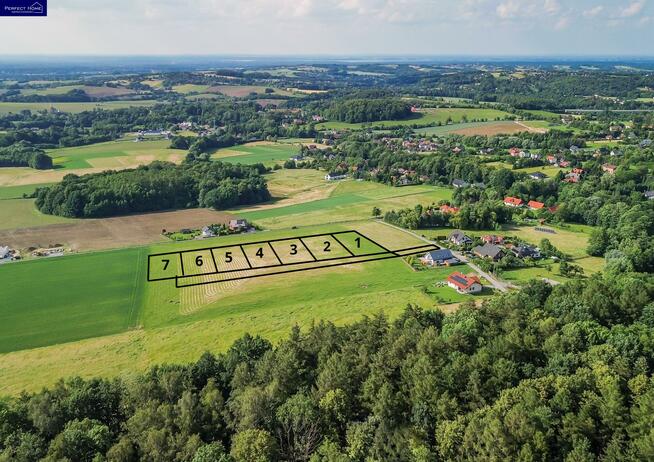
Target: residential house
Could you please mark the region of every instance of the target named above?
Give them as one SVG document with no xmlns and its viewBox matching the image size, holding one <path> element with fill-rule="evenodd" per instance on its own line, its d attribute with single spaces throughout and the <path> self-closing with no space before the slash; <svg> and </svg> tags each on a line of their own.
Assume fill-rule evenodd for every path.
<svg viewBox="0 0 654 462">
<path fill-rule="evenodd" d="M 452 184 L 455 188 L 459 188 L 466 187 L 469 185 L 466 181 L 460 179 L 456 179 L 454 180 L 453 180 Z"/>
<path fill-rule="evenodd" d="M 556 165 L 558 162 L 558 161 L 557 157 L 552 155 L 547 155 L 546 158 L 547 162 L 552 165 Z"/>
<path fill-rule="evenodd" d="M 494 261 L 498 261 L 504 256 L 504 252 L 502 248 L 496 245 L 488 243 L 483 244 L 485 245 L 474 247 L 471 251 L 480 258 L 488 258 Z"/>
<path fill-rule="evenodd" d="M 570 166 L 570 162 L 565 160 L 561 161 L 559 163 L 560 168 L 561 167 L 566 168 Z"/>
<path fill-rule="evenodd" d="M 235 231 L 242 231 L 248 228 L 249 226 L 247 220 L 243 219 L 234 219 L 230 221 L 228 225 L 230 230 Z"/>
<path fill-rule="evenodd" d="M 523 200 L 519 198 L 511 197 L 505 197 L 504 201 L 504 205 L 511 207 L 521 207 L 523 204 Z"/>
<path fill-rule="evenodd" d="M 461 210 L 457 207 L 453 207 L 449 205 L 445 204 L 441 206 L 440 207 L 439 209 L 442 213 L 447 214 L 455 214 L 459 212 Z"/>
<path fill-rule="evenodd" d="M 493 244 L 503 244 L 504 240 L 505 239 L 501 236 L 495 235 L 486 235 L 481 237 L 481 240 L 486 243 Z"/>
<path fill-rule="evenodd" d="M 334 172 L 331 172 L 324 176 L 325 180 L 330 181 L 341 180 L 347 178 L 347 174 L 338 173 Z"/>
<path fill-rule="evenodd" d="M 215 237 L 215 234 L 211 228 L 207 226 L 206 226 L 202 228 L 201 236 L 204 238 Z M 238 220 L 234 220 L 232 221 L 236 221 Z"/>
<path fill-rule="evenodd" d="M 525 245 L 519 245 L 511 248 L 511 252 L 518 258 L 525 258 L 529 257 L 532 258 L 537 259 L 541 257 L 540 252 L 537 248 Z"/>
<path fill-rule="evenodd" d="M 529 177 L 534 180 L 544 180 L 548 176 L 540 172 L 533 172 L 529 174 Z"/>
<path fill-rule="evenodd" d="M 509 153 L 511 157 L 518 157 L 519 155 L 522 150 L 518 148 L 514 147 L 514 148 L 509 149 Z"/>
<path fill-rule="evenodd" d="M 458 154 L 463 151 L 462 150 L 459 146 L 456 146 L 456 147 L 452 149 L 452 152 L 456 154 Z"/>
<path fill-rule="evenodd" d="M 452 253 L 449 249 L 439 249 L 427 253 L 420 259 L 423 264 L 431 266 L 447 266 L 454 265 L 460 263 L 460 262 Z"/>
<path fill-rule="evenodd" d="M 644 194 L 645 198 L 649 200 L 654 200 L 654 190 L 649 190 L 651 191 L 646 191 Z"/>
<path fill-rule="evenodd" d="M 615 149 L 610 151 L 610 156 L 614 157 L 618 156 L 622 156 L 623 154 L 623 152 L 622 151 L 618 149 Z"/>
<path fill-rule="evenodd" d="M 602 168 L 602 172 L 603 171 L 610 174 L 614 174 L 617 168 L 618 167 L 612 164 L 603 164 L 601 168 Z"/>
<path fill-rule="evenodd" d="M 545 204 L 541 202 L 530 200 L 527 204 L 528 208 L 532 210 L 540 210 L 544 208 L 545 206 Z"/>
<path fill-rule="evenodd" d="M 652 140 L 648 139 L 646 139 L 642 141 L 641 142 L 639 145 L 640 148 L 645 148 L 649 147 L 653 144 Z"/>
<path fill-rule="evenodd" d="M 8 258 L 10 258 L 11 253 L 10 252 L 10 248 L 7 246 L 0 246 L 0 260 Z"/>
<path fill-rule="evenodd" d="M 448 237 L 448 241 L 456 245 L 463 245 L 468 244 L 473 242 L 471 238 L 466 235 L 463 231 L 459 230 L 454 230 Z"/>
<path fill-rule="evenodd" d="M 472 294 L 481 292 L 484 289 L 478 277 L 474 275 L 467 276 L 459 272 L 455 272 L 448 276 L 447 281 L 447 285 L 462 294 Z"/>
</svg>

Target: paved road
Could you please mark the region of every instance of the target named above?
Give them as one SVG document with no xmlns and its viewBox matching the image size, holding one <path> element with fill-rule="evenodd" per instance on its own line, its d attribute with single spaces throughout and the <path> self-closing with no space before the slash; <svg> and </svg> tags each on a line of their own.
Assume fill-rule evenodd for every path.
<svg viewBox="0 0 654 462">
<path fill-rule="evenodd" d="M 510 288 L 518 288 L 512 284 L 497 280 L 494 276 L 482 270 L 478 266 L 471 262 L 462 254 L 456 251 L 452 251 L 453 255 L 462 262 L 467 264 L 476 272 L 485 279 L 496 289 L 502 292 L 506 292 Z M 430 244 L 434 244 L 434 242 L 414 232 L 391 224 L 380 220 L 378 221 L 385 225 L 396 229 L 411 235 L 421 240 Z"/>
</svg>

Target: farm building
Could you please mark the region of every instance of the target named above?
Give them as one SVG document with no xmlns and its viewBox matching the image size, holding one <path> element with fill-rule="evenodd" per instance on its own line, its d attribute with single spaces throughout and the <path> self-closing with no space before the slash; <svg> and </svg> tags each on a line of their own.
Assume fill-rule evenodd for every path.
<svg viewBox="0 0 654 462">
<path fill-rule="evenodd" d="M 248 228 L 249 225 L 246 219 L 234 219 L 229 221 L 229 229 L 233 231 L 242 231 Z"/>
<path fill-rule="evenodd" d="M 500 260 L 504 255 L 503 249 L 494 244 L 486 243 L 482 246 L 478 246 L 472 249 L 474 254 L 481 258 L 488 258 L 494 261 Z"/>
<path fill-rule="evenodd" d="M 456 245 L 463 245 L 467 244 L 472 243 L 472 239 L 466 235 L 463 231 L 459 230 L 454 230 L 448 237 L 448 241 Z"/>
<path fill-rule="evenodd" d="M 483 287 L 478 277 L 474 275 L 467 276 L 459 272 L 455 272 L 448 276 L 447 281 L 447 285 L 462 294 L 469 294 L 478 293 L 482 291 Z"/>
<path fill-rule="evenodd" d="M 448 266 L 458 264 L 459 260 L 455 257 L 449 249 L 441 249 L 433 251 L 427 253 L 420 259 L 423 264 L 431 266 Z"/>
<path fill-rule="evenodd" d="M 334 172 L 331 172 L 326 175 L 325 176 L 325 180 L 330 181 L 332 181 L 339 180 L 347 178 L 347 174 L 343 174 Z"/>
<path fill-rule="evenodd" d="M 511 207 L 520 207 L 524 204 L 523 203 L 522 199 L 513 197 L 506 197 L 503 202 L 504 202 L 504 205 Z"/>
</svg>

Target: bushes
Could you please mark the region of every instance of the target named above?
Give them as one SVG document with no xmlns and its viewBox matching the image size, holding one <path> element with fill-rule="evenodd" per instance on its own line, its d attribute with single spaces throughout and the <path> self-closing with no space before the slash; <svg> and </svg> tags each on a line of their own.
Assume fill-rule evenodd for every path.
<svg viewBox="0 0 654 462">
<path fill-rule="evenodd" d="M 270 196 L 264 179 L 260 176 L 263 166 L 235 166 L 218 162 L 204 162 L 185 164 L 178 166 L 171 163 L 155 162 L 149 165 L 129 170 L 105 172 L 81 176 L 67 175 L 60 184 L 36 190 L 36 207 L 44 213 L 78 218 L 103 217 L 160 210 L 201 207 L 226 208 L 241 204 L 250 204 L 268 200 Z"/>
</svg>

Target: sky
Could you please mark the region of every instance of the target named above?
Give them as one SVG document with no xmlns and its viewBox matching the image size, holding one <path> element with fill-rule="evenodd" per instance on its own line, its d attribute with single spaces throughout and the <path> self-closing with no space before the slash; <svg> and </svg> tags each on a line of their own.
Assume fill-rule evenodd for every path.
<svg viewBox="0 0 654 462">
<path fill-rule="evenodd" d="M 48 18 L 0 17 L 0 54 L 167 55 L 193 54 L 314 55 L 494 55 L 612 55 L 654 56 L 654 0 L 48 0 Z"/>
</svg>

